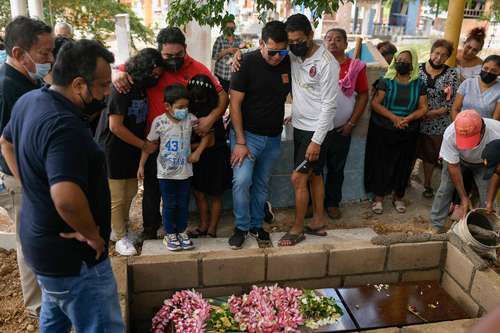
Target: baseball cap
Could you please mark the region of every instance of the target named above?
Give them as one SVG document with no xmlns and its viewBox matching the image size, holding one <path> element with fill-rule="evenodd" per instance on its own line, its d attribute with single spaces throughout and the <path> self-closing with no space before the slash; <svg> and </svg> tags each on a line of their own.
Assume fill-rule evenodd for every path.
<svg viewBox="0 0 500 333">
<path fill-rule="evenodd" d="M 487 169 L 484 176 L 484 179 L 490 179 L 493 175 L 497 166 L 500 162 L 500 139 L 498 139 L 490 142 L 486 145 L 482 153 L 481 157 Z"/>
<path fill-rule="evenodd" d="M 459 150 L 467 150 L 472 149 L 478 145 L 481 139 L 481 131 L 483 122 L 481 116 L 474 110 L 464 110 L 458 113 L 454 123 L 456 135 L 456 144 Z"/>
</svg>

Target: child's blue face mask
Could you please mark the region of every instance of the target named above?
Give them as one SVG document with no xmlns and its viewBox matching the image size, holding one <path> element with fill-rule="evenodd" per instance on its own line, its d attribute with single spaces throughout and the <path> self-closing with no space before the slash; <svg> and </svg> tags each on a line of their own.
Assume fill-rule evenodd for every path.
<svg viewBox="0 0 500 333">
<path fill-rule="evenodd" d="M 174 109 L 174 113 L 173 115 L 175 119 L 180 120 L 184 120 L 187 116 L 188 112 L 188 108 L 176 108 Z"/>
<path fill-rule="evenodd" d="M 7 55 L 6 50 L 0 50 L 0 65 L 4 64 L 6 61 Z"/>
</svg>

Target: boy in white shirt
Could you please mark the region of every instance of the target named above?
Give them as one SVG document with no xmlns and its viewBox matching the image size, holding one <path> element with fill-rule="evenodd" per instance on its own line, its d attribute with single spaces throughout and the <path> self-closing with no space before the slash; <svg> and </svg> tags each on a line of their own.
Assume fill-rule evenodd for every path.
<svg viewBox="0 0 500 333">
<path fill-rule="evenodd" d="M 192 129 L 198 118 L 188 112 L 189 102 L 189 92 L 185 86 L 178 84 L 174 84 L 165 88 L 165 113 L 155 118 L 147 137 L 147 141 L 160 141 L 157 163 L 157 172 L 163 204 L 162 216 L 164 228 L 166 232 L 163 242 L 170 251 L 188 250 L 195 247 L 186 232 L 189 213 L 190 184 L 192 175 L 192 163 L 198 162 L 202 152 L 208 145 L 211 134 L 204 136 L 195 151 L 191 153 L 191 139 Z M 144 179 L 144 166 L 150 153 L 143 150 L 138 171 L 138 179 Z"/>
</svg>

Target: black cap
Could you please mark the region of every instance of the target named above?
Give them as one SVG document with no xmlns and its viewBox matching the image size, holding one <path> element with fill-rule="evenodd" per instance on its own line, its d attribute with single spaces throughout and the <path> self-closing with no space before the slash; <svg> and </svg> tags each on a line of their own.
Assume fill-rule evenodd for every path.
<svg viewBox="0 0 500 333">
<path fill-rule="evenodd" d="M 481 156 L 485 165 L 487 169 L 484 176 L 484 179 L 490 179 L 493 175 L 497 166 L 500 162 L 500 139 L 497 139 L 490 142 L 486 145 L 483 151 Z"/>
</svg>

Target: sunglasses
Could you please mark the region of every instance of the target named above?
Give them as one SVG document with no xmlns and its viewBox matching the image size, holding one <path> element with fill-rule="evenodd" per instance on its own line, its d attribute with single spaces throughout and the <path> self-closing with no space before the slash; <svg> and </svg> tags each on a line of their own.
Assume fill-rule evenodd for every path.
<svg viewBox="0 0 500 333">
<path fill-rule="evenodd" d="M 286 56 L 290 53 L 289 52 L 288 50 L 279 50 L 269 49 L 268 47 L 268 52 L 267 50 L 268 56 L 273 57 L 278 54 L 281 56 Z"/>
</svg>

